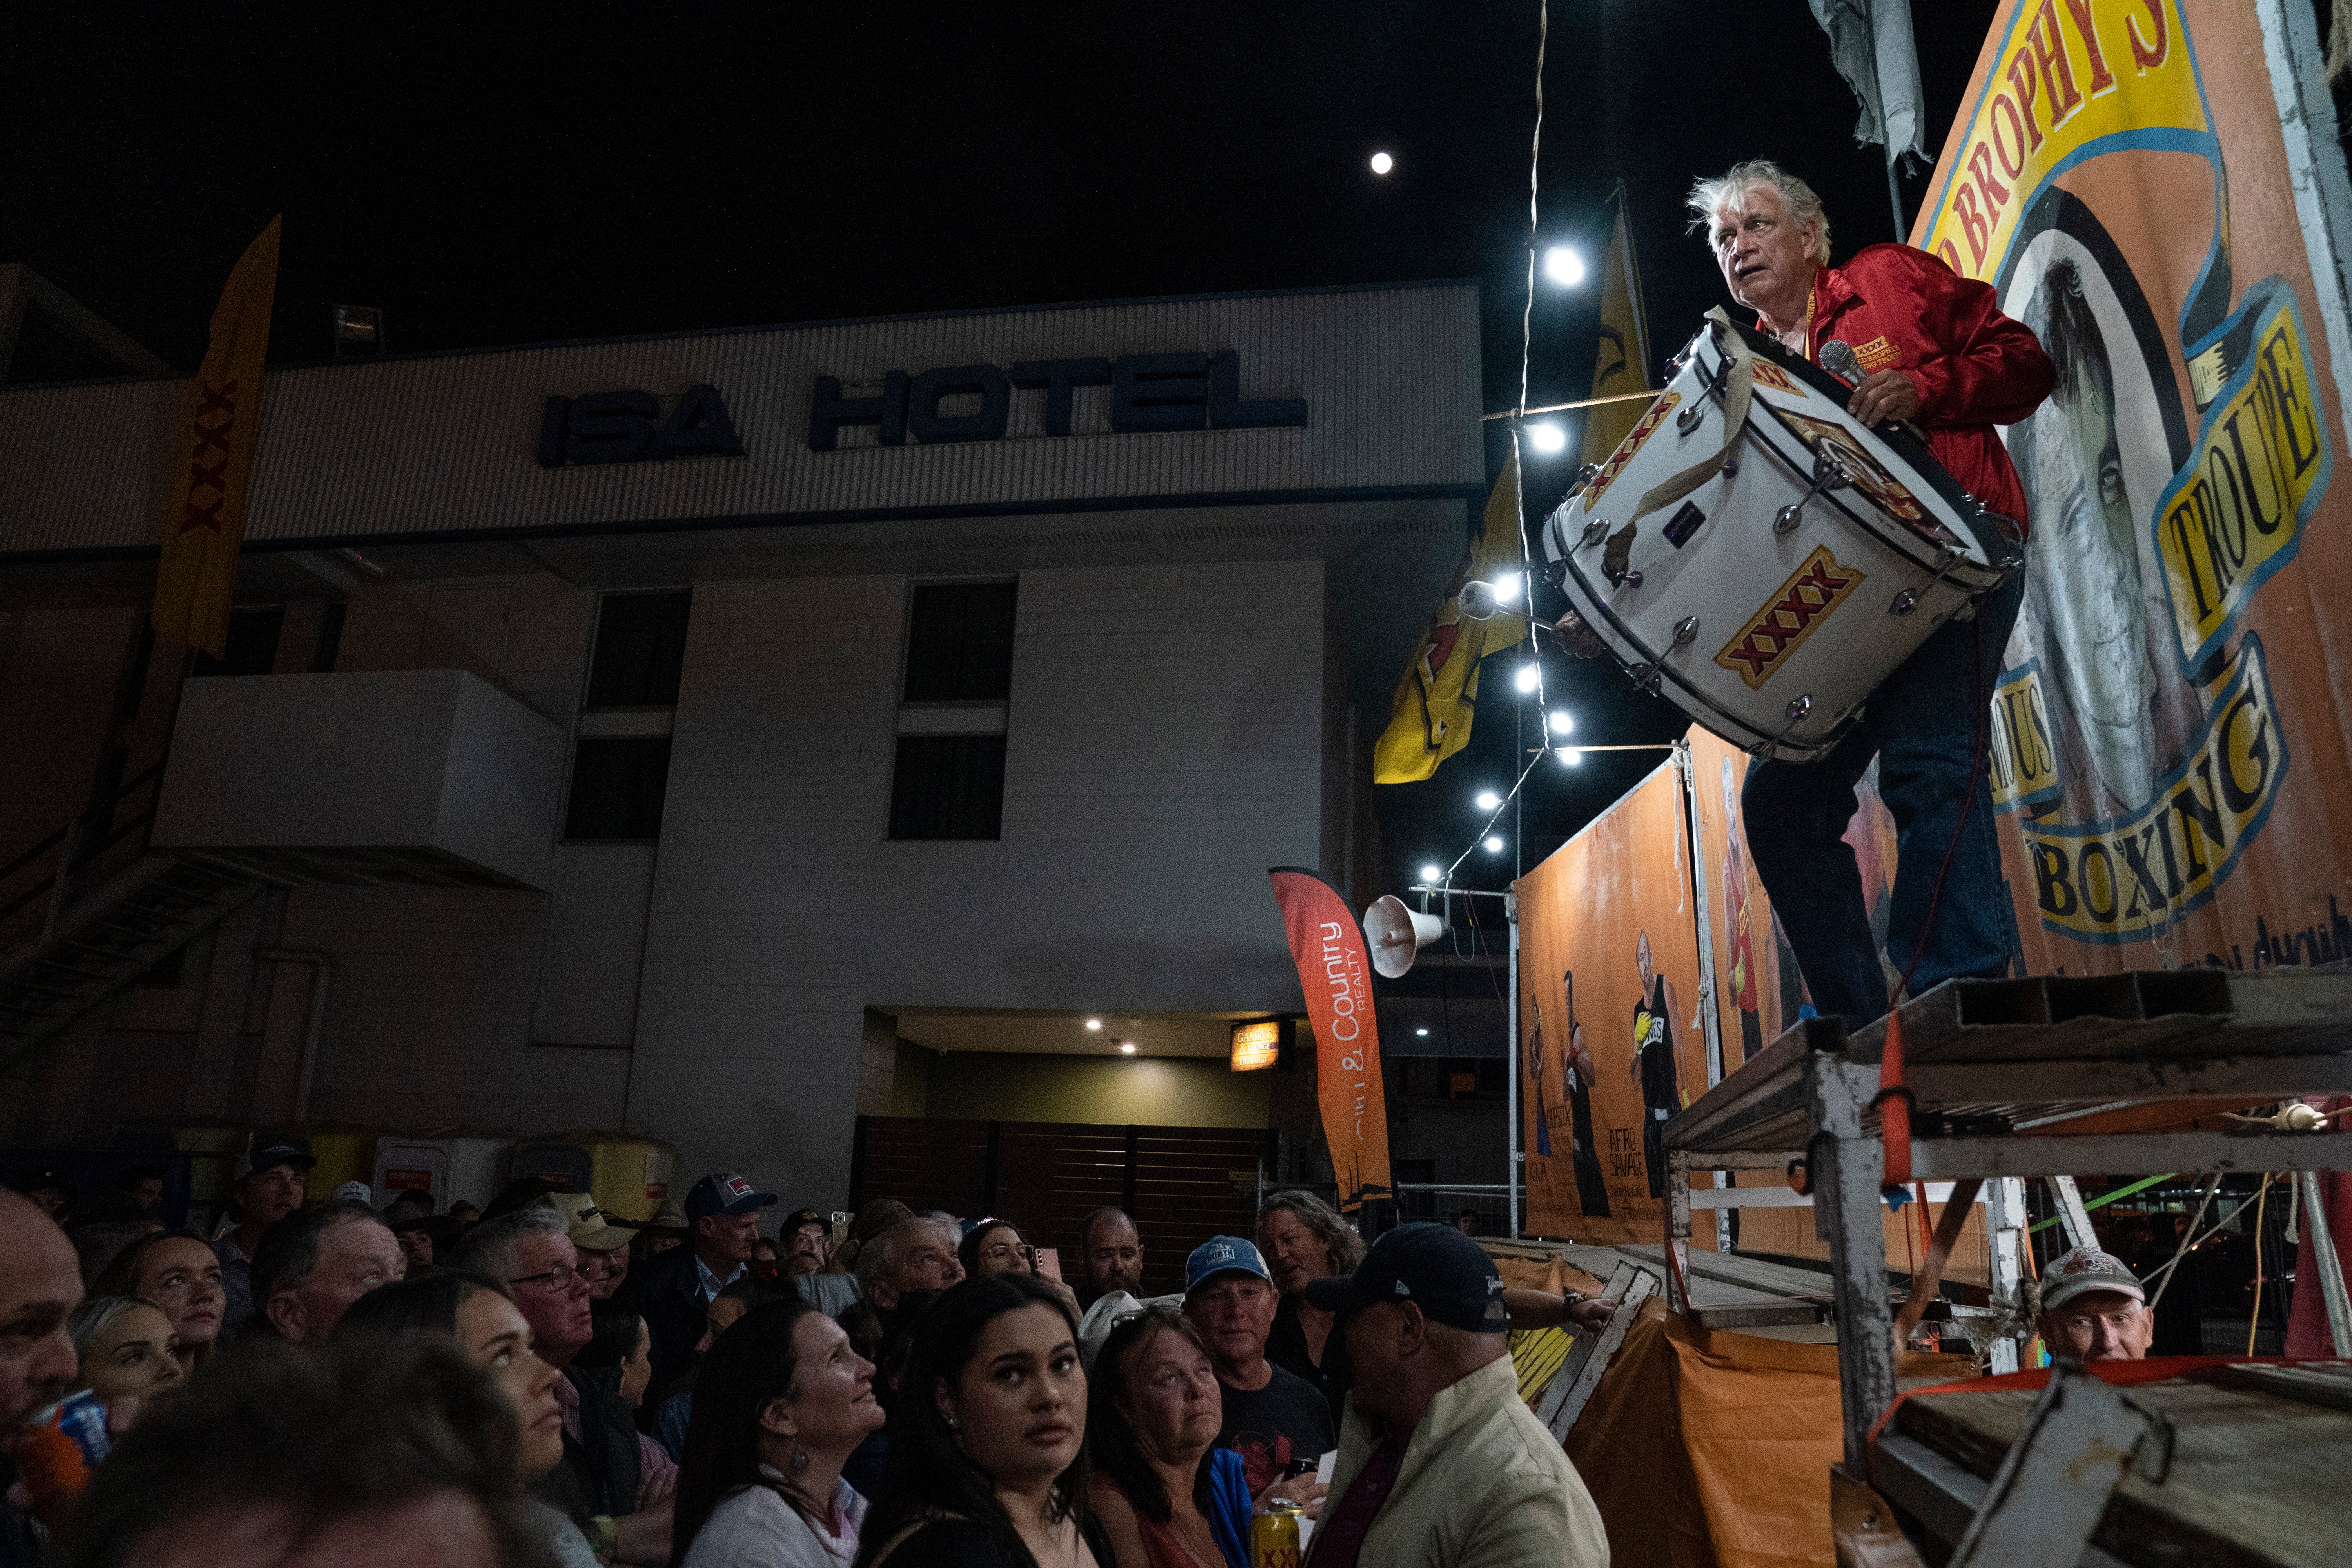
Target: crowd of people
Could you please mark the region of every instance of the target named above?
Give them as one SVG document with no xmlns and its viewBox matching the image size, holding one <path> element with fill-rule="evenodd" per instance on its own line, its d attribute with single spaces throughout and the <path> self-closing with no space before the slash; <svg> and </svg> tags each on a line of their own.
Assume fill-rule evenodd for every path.
<svg viewBox="0 0 2352 1568">
<path fill-rule="evenodd" d="M 0 1423 L 16 1473 L 0 1513 L 0 1564 L 484 1563 L 781 1568 L 997 1564 L 1034 1568 L 1252 1568 L 1252 1521 L 1273 1510 L 1302 1520 L 1317 1565 L 1607 1563 L 1601 1521 L 1560 1447 L 1517 1398 L 1505 1333 L 1512 1326 L 1603 1327 L 1606 1303 L 1505 1289 L 1489 1258 L 1455 1226 L 1404 1225 L 1368 1246 L 1331 1205 L 1307 1191 L 1270 1195 L 1251 1237 L 1218 1236 L 1189 1251 L 1180 1293 L 1144 1295 L 1146 1240 L 1129 1214 L 1100 1208 L 1073 1236 L 1076 1279 L 1003 1216 L 967 1219 L 882 1198 L 845 1217 L 799 1208 L 765 1231 L 776 1198 L 736 1173 L 708 1174 L 644 1224 L 615 1222 L 589 1195 L 520 1180 L 480 1210 L 404 1193 L 382 1208 L 360 1183 L 308 1202 L 311 1152 L 299 1134 L 260 1133 L 239 1163 L 214 1235 L 170 1229 L 132 1183 L 86 1211 L 46 1188 L 0 1194 Z M 64 1413 L 96 1405 L 106 1436 L 60 1448 Z"/>
</svg>

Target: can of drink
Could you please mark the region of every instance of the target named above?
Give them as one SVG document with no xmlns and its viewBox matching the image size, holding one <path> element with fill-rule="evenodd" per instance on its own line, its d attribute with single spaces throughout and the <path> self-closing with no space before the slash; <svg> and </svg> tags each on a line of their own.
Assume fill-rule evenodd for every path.
<svg viewBox="0 0 2352 1568">
<path fill-rule="evenodd" d="M 110 1453 L 107 1409 L 94 1394 L 85 1389 L 39 1410 L 28 1418 L 28 1426 L 51 1428 L 72 1439 L 87 1465 L 93 1468 Z"/>
<path fill-rule="evenodd" d="M 1270 1500 L 1265 1510 L 1255 1517 L 1252 1525 L 1252 1568 L 1299 1568 L 1301 1558 L 1301 1509 L 1290 1500 L 1278 1498 Z"/>
</svg>

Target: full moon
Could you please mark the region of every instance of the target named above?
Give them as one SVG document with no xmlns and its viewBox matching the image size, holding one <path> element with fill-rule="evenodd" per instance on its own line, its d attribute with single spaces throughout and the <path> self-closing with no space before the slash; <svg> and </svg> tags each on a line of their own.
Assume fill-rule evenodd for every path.
<svg viewBox="0 0 2352 1568">
<path fill-rule="evenodd" d="M 1387 152 L 1377 152 L 1370 157 L 1370 165 L 1374 174 L 1384 175 L 1390 173 L 1393 167 L 1393 159 Z"/>
</svg>

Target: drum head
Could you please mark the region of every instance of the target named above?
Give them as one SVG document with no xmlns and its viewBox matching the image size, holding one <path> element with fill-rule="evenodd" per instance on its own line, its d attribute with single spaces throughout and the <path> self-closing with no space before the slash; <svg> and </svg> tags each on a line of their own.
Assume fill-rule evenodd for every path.
<svg viewBox="0 0 2352 1568">
<path fill-rule="evenodd" d="M 1844 410 L 1853 388 L 1765 333 L 1734 324 L 1755 360 L 1755 407 L 1769 414 L 1769 423 L 1752 434 L 1792 466 L 1810 467 L 1816 452 L 1827 452 L 1850 482 L 1835 496 L 1864 527 L 1873 521 L 1858 513 L 1868 509 L 1933 552 L 1954 552 L 1991 586 L 2022 563 L 2022 533 L 2014 521 L 1991 510 L 1958 485 L 1919 440 L 1899 426 L 1867 427 Z M 1721 353 L 1704 331 L 1692 346 L 1695 353 Z"/>
</svg>

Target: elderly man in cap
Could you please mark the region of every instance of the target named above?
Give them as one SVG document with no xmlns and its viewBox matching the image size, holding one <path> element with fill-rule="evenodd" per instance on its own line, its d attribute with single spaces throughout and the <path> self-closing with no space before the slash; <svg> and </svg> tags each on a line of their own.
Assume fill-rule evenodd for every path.
<svg viewBox="0 0 2352 1568">
<path fill-rule="evenodd" d="M 1596 1507 L 1560 1446 L 1519 1396 L 1507 1337 L 1509 1322 L 1498 1270 L 1476 1243 L 1450 1226 L 1417 1222 L 1401 1226 L 1377 1240 L 1352 1275 L 1316 1279 L 1305 1287 L 1309 1303 L 1339 1317 L 1355 1372 L 1329 1493 L 1312 1545 L 1312 1568 L 1494 1568 L 1520 1563 L 1607 1568 L 1610 1547 Z"/>
<path fill-rule="evenodd" d="M 592 1193 L 562 1193 L 551 1194 L 547 1201 L 564 1215 L 583 1278 L 587 1279 L 592 1301 L 612 1300 L 621 1290 L 629 1274 L 629 1249 L 635 1230 L 614 1224 L 599 1207 Z"/>
<path fill-rule="evenodd" d="M 258 1131 L 234 1167 L 231 1192 L 235 1225 L 214 1243 L 226 1296 L 221 1339 L 225 1342 L 242 1331 L 256 1312 L 252 1269 L 264 1231 L 301 1206 L 306 1195 L 306 1174 L 317 1163 L 305 1138 L 289 1131 Z"/>
<path fill-rule="evenodd" d="M 705 1175 L 690 1188 L 683 1206 L 692 1229 L 688 1245 L 663 1253 L 646 1265 L 636 1291 L 639 1307 L 650 1328 L 656 1394 L 671 1393 L 670 1384 L 693 1366 L 695 1348 L 706 1327 L 708 1307 L 721 1289 L 747 1273 L 758 1229 L 758 1211 L 778 1202 L 774 1194 L 757 1191 L 744 1176 L 728 1173 Z"/>
<path fill-rule="evenodd" d="M 1241 1454 L 1250 1492 L 1255 1497 L 1297 1465 L 1310 1465 L 1335 1445 L 1329 1404 L 1310 1383 L 1269 1363 L 1265 1351 L 1280 1296 L 1265 1260 L 1252 1241 L 1219 1235 L 1191 1252 L 1186 1262 L 1184 1311 L 1202 1333 L 1223 1398 L 1223 1419 L 1215 1445 Z"/>
<path fill-rule="evenodd" d="M 646 1243 L 644 1257 L 648 1259 L 684 1245 L 690 1239 L 692 1228 L 687 1218 L 682 1204 L 677 1199 L 667 1199 L 657 1208 L 652 1216 L 642 1227 Z"/>
<path fill-rule="evenodd" d="M 2140 1281 L 2120 1258 L 2093 1247 L 2078 1247 L 2051 1263 L 2042 1276 L 2042 1305 L 2036 1326 L 2052 1354 L 2084 1362 L 2145 1359 L 2153 1335 L 2154 1319 Z"/>
</svg>

